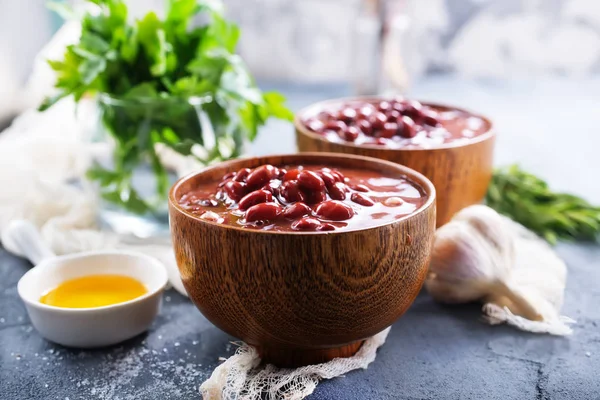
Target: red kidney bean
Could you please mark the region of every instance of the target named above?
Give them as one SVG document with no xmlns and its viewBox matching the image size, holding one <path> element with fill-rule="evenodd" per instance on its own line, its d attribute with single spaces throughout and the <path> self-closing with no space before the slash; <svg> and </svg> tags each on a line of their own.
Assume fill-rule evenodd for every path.
<svg viewBox="0 0 600 400">
<path fill-rule="evenodd" d="M 309 206 L 304 203 L 300 202 L 295 202 L 297 203 L 292 204 L 285 208 L 283 212 L 283 216 L 288 219 L 296 219 L 303 216 L 310 214 L 312 210 Z"/>
<path fill-rule="evenodd" d="M 317 206 L 315 210 L 316 214 L 326 219 L 336 221 L 341 221 L 350 219 L 354 215 L 354 211 L 351 207 L 344 203 L 340 201 L 336 200 L 329 200 L 321 203 Z"/>
<path fill-rule="evenodd" d="M 302 170 L 298 175 L 297 181 L 300 186 L 301 187 L 311 191 L 320 191 L 325 188 L 325 184 L 322 178 L 314 172 L 306 170 Z"/>
<path fill-rule="evenodd" d="M 354 185 L 350 185 L 349 187 L 353 190 L 361 192 L 369 192 L 369 188 L 366 185 L 362 184 L 356 184 Z"/>
<path fill-rule="evenodd" d="M 394 122 L 386 122 L 383 128 L 380 132 L 380 137 L 387 138 L 391 138 L 398 133 L 398 124 Z"/>
<path fill-rule="evenodd" d="M 306 197 L 305 203 L 309 204 L 316 204 L 327 200 L 327 196 L 324 189 L 323 191 L 316 191 L 304 192 Z"/>
<path fill-rule="evenodd" d="M 331 172 L 334 177 L 335 177 L 338 182 L 344 182 L 345 180 L 345 178 L 343 174 L 337 170 L 332 170 Z"/>
<path fill-rule="evenodd" d="M 346 107 L 340 111 L 337 117 L 340 120 L 344 121 L 345 123 L 349 123 L 355 119 L 357 115 L 357 111 L 350 107 Z"/>
<path fill-rule="evenodd" d="M 278 196 L 280 192 L 279 187 L 275 185 L 277 185 L 277 181 L 271 181 L 273 182 L 269 183 L 262 187 L 262 191 L 263 190 L 269 191 L 273 196 Z"/>
<path fill-rule="evenodd" d="M 299 201 L 305 201 L 306 196 L 300 189 L 297 180 L 289 180 L 291 181 L 286 181 L 281 185 L 280 190 L 280 195 L 284 198 L 286 202 L 291 203 Z"/>
<path fill-rule="evenodd" d="M 339 133 L 342 139 L 343 139 L 350 142 L 354 142 L 358 137 L 360 133 L 360 131 L 357 127 L 353 126 L 349 126 L 346 130 L 342 131 Z"/>
<path fill-rule="evenodd" d="M 314 218 L 306 217 L 300 219 L 293 222 L 291 226 L 291 228 L 295 230 L 308 231 L 314 231 L 318 229 L 321 225 L 320 221 Z"/>
<path fill-rule="evenodd" d="M 357 128 L 364 134 L 368 136 L 371 136 L 373 132 L 373 128 L 371 124 L 368 120 L 364 119 L 357 121 Z"/>
<path fill-rule="evenodd" d="M 392 105 L 387 101 L 381 101 L 378 105 L 377 107 L 379 111 L 384 112 L 385 112 L 391 109 L 392 107 Z"/>
<path fill-rule="evenodd" d="M 251 169 L 247 168 L 243 168 L 238 171 L 233 180 L 239 182 L 244 182 L 245 180 L 252 171 Z"/>
<path fill-rule="evenodd" d="M 413 138 L 416 134 L 417 133 L 413 119 L 407 116 L 403 116 L 399 119 L 398 128 L 399 132 L 402 137 L 409 138 Z"/>
<path fill-rule="evenodd" d="M 325 183 L 325 184 L 328 189 L 334 185 L 336 181 L 335 177 L 329 172 L 322 170 L 318 172 L 318 174 L 322 179 Z"/>
<path fill-rule="evenodd" d="M 367 119 L 369 116 L 375 112 L 375 110 L 374 106 L 370 105 L 365 105 L 359 108 L 357 115 L 357 118 L 361 120 L 363 119 Z"/>
<path fill-rule="evenodd" d="M 237 174 L 234 172 L 230 172 L 226 174 L 222 177 L 222 181 L 226 181 L 231 179 Z"/>
<path fill-rule="evenodd" d="M 333 224 L 327 223 L 325 223 L 316 229 L 319 231 L 334 231 L 336 228 Z"/>
<path fill-rule="evenodd" d="M 369 207 L 374 205 L 375 203 L 373 200 L 359 193 L 352 193 L 351 198 L 352 201 L 358 204 Z"/>
<path fill-rule="evenodd" d="M 387 117 L 384 113 L 380 112 L 377 112 L 372 118 L 370 122 L 371 122 L 373 129 L 377 130 L 382 129 L 384 125 L 387 121 Z"/>
<path fill-rule="evenodd" d="M 441 124 L 437 117 L 437 113 L 432 110 L 422 111 L 422 123 L 431 126 L 437 126 L 441 125 Z"/>
<path fill-rule="evenodd" d="M 283 181 L 296 180 L 300 171 L 299 169 L 292 169 L 288 171 L 287 172 L 283 177 Z"/>
<path fill-rule="evenodd" d="M 325 129 L 330 130 L 332 130 L 338 132 L 346 129 L 347 125 L 342 121 L 336 120 L 330 120 L 332 121 L 327 121 L 325 125 Z"/>
<path fill-rule="evenodd" d="M 422 104 L 419 102 L 414 100 L 410 100 L 405 102 L 405 109 L 403 113 L 405 115 L 413 119 L 414 120 L 418 120 L 421 118 L 422 114 Z"/>
<path fill-rule="evenodd" d="M 330 111 L 322 111 L 317 115 L 318 119 L 323 120 L 329 120 L 335 118 L 333 113 Z"/>
<path fill-rule="evenodd" d="M 278 176 L 279 172 L 277 168 L 267 164 L 259 167 L 255 169 L 248 175 L 247 182 L 248 186 L 252 188 L 256 188 L 264 186 L 267 183 L 274 177 Z"/>
<path fill-rule="evenodd" d="M 283 177 L 287 174 L 287 170 L 283 168 L 279 168 L 279 173 L 277 177 L 279 179 L 283 179 Z"/>
<path fill-rule="evenodd" d="M 224 187 L 231 179 L 229 180 L 222 180 L 222 181 L 218 183 L 217 187 L 220 188 Z"/>
<path fill-rule="evenodd" d="M 312 130 L 312 131 L 320 133 L 324 131 L 325 127 L 325 125 L 321 120 L 314 118 L 305 122 L 305 126 L 306 125 L 308 129 Z"/>
<path fill-rule="evenodd" d="M 402 114 L 398 111 L 393 109 L 387 113 L 387 121 L 390 122 L 396 122 L 396 121 L 401 115 Z"/>
<path fill-rule="evenodd" d="M 405 100 L 397 100 L 399 101 L 395 101 L 392 105 L 392 108 L 402 114 L 406 109 L 406 105 Z"/>
<path fill-rule="evenodd" d="M 239 201 L 238 207 L 242 212 L 257 204 L 269 202 L 273 201 L 272 192 L 262 189 L 251 192 L 245 196 Z"/>
<path fill-rule="evenodd" d="M 340 182 L 336 182 L 335 184 L 328 188 L 329 196 L 334 200 L 345 200 L 346 197 L 347 187 L 344 183 Z"/>
<path fill-rule="evenodd" d="M 244 182 L 228 181 L 224 188 L 228 196 L 233 200 L 237 202 L 244 196 L 247 194 L 247 186 Z"/>
<path fill-rule="evenodd" d="M 245 214 L 245 218 L 247 222 L 263 221 L 267 220 L 271 221 L 276 219 L 282 212 L 282 208 L 279 204 L 272 202 L 263 203 L 257 204 L 247 209 Z"/>
</svg>

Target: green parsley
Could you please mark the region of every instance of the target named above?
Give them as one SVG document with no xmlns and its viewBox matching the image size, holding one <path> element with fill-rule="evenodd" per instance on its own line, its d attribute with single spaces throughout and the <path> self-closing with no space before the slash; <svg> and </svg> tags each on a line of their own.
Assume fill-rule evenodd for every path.
<svg viewBox="0 0 600 400">
<path fill-rule="evenodd" d="M 193 155 L 206 164 L 239 156 L 246 141 L 255 139 L 258 129 L 271 117 L 290 120 L 294 117 L 284 104 L 285 98 L 277 92 L 261 93 L 241 58 L 235 52 L 240 32 L 239 28 L 224 18 L 222 2 L 215 0 L 168 0 L 165 19 L 161 19 L 153 11 L 136 21 L 130 20 L 124 0 L 87 0 L 93 9 L 81 16 L 81 35 L 78 43 L 68 46 L 62 60 L 53 60 L 48 62 L 57 74 L 57 94 L 45 100 L 39 110 L 45 110 L 64 97 L 73 96 L 76 101 L 87 95 L 97 96 L 104 126 L 114 139 L 116 146 L 111 167 L 96 165 L 89 171 L 89 178 L 98 181 L 104 198 L 136 213 L 152 212 L 166 197 L 169 184 L 168 175 L 155 150 L 155 144 L 161 143 L 185 155 Z M 157 201 L 151 203 L 142 198 L 132 185 L 133 170 L 143 163 L 149 163 L 155 173 Z M 215 135 L 211 143 L 205 143 L 204 134 L 200 114 L 206 115 Z M 64 16 L 73 12 L 58 4 L 51 7 Z M 201 155 L 192 150 L 199 145 L 205 148 Z M 194 23 L 198 19 L 205 20 L 203 24 Z"/>
<path fill-rule="evenodd" d="M 486 196 L 486 202 L 488 206 L 518 222 L 547 240 L 550 244 L 555 244 L 559 240 L 585 240 L 594 241 L 598 239 L 600 232 L 600 207 L 594 206 L 579 197 L 570 194 L 553 192 L 545 181 L 513 165 L 495 171 Z"/>
</svg>

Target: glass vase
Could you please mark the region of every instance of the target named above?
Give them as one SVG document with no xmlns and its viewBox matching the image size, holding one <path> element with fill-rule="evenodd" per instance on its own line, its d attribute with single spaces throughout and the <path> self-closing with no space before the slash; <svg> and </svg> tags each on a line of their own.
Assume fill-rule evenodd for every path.
<svg viewBox="0 0 600 400">
<path fill-rule="evenodd" d="M 99 197 L 99 219 L 102 226 L 119 234 L 144 238 L 168 235 L 168 190 L 180 173 L 173 165 L 173 158 L 184 160 L 193 159 L 198 167 L 219 159 L 236 157 L 242 153 L 245 143 L 242 137 L 216 133 L 205 109 L 211 106 L 212 100 L 209 96 L 185 98 L 171 97 L 128 100 L 102 94 L 97 97 L 99 124 L 92 141 L 101 145 L 104 151 L 95 154 L 88 176 Z M 223 142 L 228 144 L 229 148 L 224 150 Z M 170 162 L 164 157 L 168 152 Z"/>
</svg>

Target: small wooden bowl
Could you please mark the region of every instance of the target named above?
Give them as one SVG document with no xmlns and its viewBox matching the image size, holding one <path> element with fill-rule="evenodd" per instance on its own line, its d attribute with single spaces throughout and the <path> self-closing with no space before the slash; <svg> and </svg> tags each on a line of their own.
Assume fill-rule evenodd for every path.
<svg viewBox="0 0 600 400">
<path fill-rule="evenodd" d="M 389 326 L 403 314 L 415 299 L 425 280 L 435 226 L 435 188 L 424 176 L 408 168 L 389 162 L 365 157 L 318 153 L 305 153 L 235 160 L 210 167 L 179 180 L 170 191 L 169 202 L 171 231 L 176 258 L 183 283 L 191 299 L 204 315 L 220 329 L 258 348 L 264 361 L 283 367 L 289 367 L 324 362 L 337 357 L 351 356 L 358 350 L 364 339 L 374 335 Z M 252 168 L 267 163 L 275 165 L 290 164 L 314 164 L 370 170 L 396 177 L 406 177 L 421 186 L 428 197 L 426 203 L 413 214 L 393 222 L 365 229 L 337 232 L 275 232 L 250 230 L 207 222 L 182 208 L 178 203 L 181 196 L 202 182 L 217 181 L 225 174 L 246 167 Z"/>
<path fill-rule="evenodd" d="M 455 213 L 470 205 L 480 203 L 485 195 L 493 172 L 493 150 L 496 137 L 491 120 L 474 113 L 470 113 L 483 119 L 491 126 L 487 132 L 473 138 L 466 143 L 456 144 L 450 143 L 430 149 L 393 149 L 375 145 L 357 145 L 349 143 L 337 143 L 331 142 L 321 135 L 311 131 L 302 122 L 306 115 L 315 115 L 319 111 L 343 103 L 356 101 L 377 102 L 383 99 L 375 97 L 350 98 L 329 100 L 313 104 L 297 113 L 294 123 L 296 131 L 297 145 L 300 152 L 331 152 L 353 154 L 379 158 L 401 164 L 420 172 L 433 182 L 437 193 L 437 227 L 441 226 L 450 220 Z M 445 109 L 463 110 L 455 107 L 425 102 L 424 105 Z"/>
</svg>

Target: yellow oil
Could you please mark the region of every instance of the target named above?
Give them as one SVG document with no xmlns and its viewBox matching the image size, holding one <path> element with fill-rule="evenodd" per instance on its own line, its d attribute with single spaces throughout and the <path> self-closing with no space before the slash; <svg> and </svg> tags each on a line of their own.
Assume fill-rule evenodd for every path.
<svg viewBox="0 0 600 400">
<path fill-rule="evenodd" d="M 90 275 L 79 278 L 68 280 L 43 295 L 40 299 L 41 303 L 53 306 L 67 308 L 87 308 L 100 307 L 125 302 L 141 296 L 147 293 L 147 289 L 142 283 L 135 279 L 127 276 L 119 275 Z"/>
</svg>

